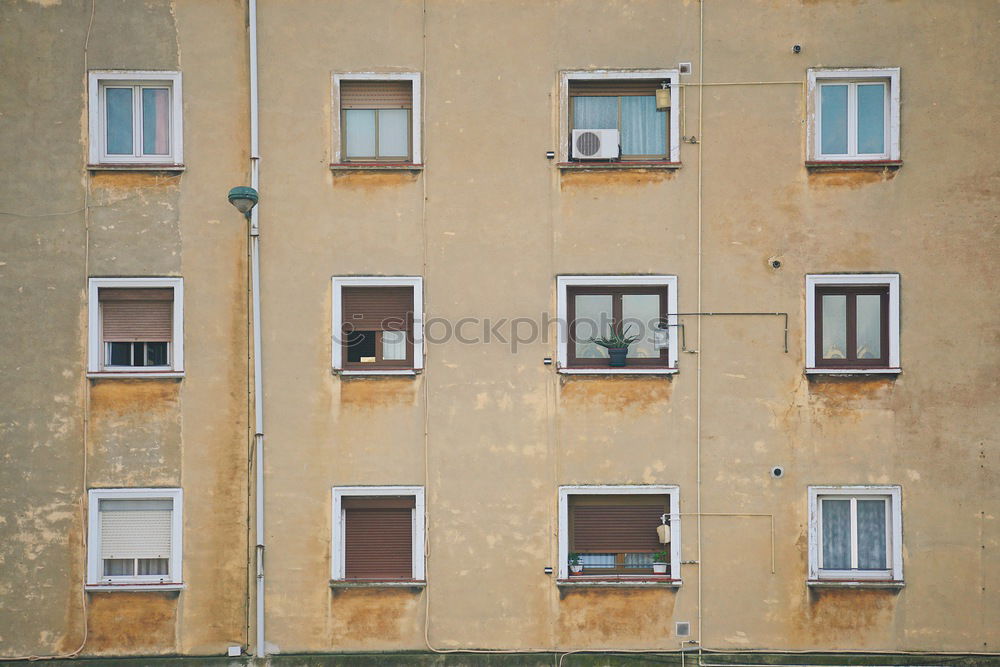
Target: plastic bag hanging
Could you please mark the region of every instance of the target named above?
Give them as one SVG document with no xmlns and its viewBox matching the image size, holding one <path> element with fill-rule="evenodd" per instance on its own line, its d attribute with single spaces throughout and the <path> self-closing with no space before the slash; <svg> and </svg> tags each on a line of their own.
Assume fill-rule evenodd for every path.
<svg viewBox="0 0 1000 667">
<path fill-rule="evenodd" d="M 659 542 L 663 544 L 668 544 L 671 540 L 671 534 L 670 527 L 667 523 L 667 514 L 663 514 L 661 517 L 661 525 L 657 526 L 657 531 Z"/>
</svg>

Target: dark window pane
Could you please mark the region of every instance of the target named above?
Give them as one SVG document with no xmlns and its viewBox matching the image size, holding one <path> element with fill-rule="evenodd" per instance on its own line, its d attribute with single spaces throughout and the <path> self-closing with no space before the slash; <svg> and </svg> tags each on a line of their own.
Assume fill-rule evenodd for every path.
<svg viewBox="0 0 1000 667">
<path fill-rule="evenodd" d="M 376 355 L 376 332 L 372 331 L 354 331 L 347 334 L 347 361 L 352 362 L 375 361 Z"/>
<path fill-rule="evenodd" d="M 132 365 L 132 344 L 127 342 L 113 342 L 109 344 L 110 346 L 110 355 L 109 365 L 116 366 L 128 366 Z"/>
<path fill-rule="evenodd" d="M 164 342 L 145 343 L 146 352 L 145 353 L 145 365 L 150 366 L 166 366 L 168 362 L 167 359 L 167 353 L 168 343 Z"/>
</svg>

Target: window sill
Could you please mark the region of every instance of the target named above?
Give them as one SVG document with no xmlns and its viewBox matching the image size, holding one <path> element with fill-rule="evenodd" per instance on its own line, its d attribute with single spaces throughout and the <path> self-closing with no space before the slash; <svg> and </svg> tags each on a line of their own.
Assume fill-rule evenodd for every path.
<svg viewBox="0 0 1000 667">
<path fill-rule="evenodd" d="M 811 588 L 848 588 L 871 589 L 900 589 L 905 587 L 905 582 L 898 580 L 819 580 L 811 579 L 806 582 L 807 586 Z"/>
<path fill-rule="evenodd" d="M 362 370 L 355 370 L 333 369 L 333 373 L 342 376 L 414 376 L 420 373 L 422 369 L 384 369 Z"/>
<path fill-rule="evenodd" d="M 87 584 L 84 589 L 89 592 L 138 592 L 161 591 L 179 591 L 185 589 L 185 584 L 181 583 L 123 583 L 119 584 Z"/>
<path fill-rule="evenodd" d="M 902 373 L 901 368 L 805 368 L 805 374 L 819 376 L 825 375 L 838 376 L 866 376 L 889 375 L 898 375 Z"/>
<path fill-rule="evenodd" d="M 580 368 L 560 367 L 557 373 L 571 375 L 577 374 L 582 375 L 670 375 L 678 373 L 678 368 L 651 368 L 635 367 L 613 368 Z"/>
<path fill-rule="evenodd" d="M 356 162 L 350 163 L 330 163 L 329 168 L 333 171 L 411 171 L 415 172 L 424 170 L 423 163 L 388 163 L 376 162 L 372 163 Z"/>
<path fill-rule="evenodd" d="M 100 372 L 88 372 L 86 377 L 94 379 L 109 379 L 113 378 L 126 379 L 149 379 L 153 378 L 160 379 L 172 379 L 183 378 L 186 374 L 182 371 L 143 372 L 129 372 L 104 371 Z"/>
<path fill-rule="evenodd" d="M 557 579 L 555 584 L 559 587 L 607 587 L 611 588 L 640 587 L 679 588 L 682 584 L 681 580 L 662 577 L 651 576 L 628 579 L 613 577 L 591 577 L 583 575 L 581 576 L 573 576 L 568 579 Z"/>
<path fill-rule="evenodd" d="M 86 168 L 90 171 L 148 171 L 171 172 L 182 172 L 186 170 L 185 164 L 167 163 L 102 163 L 100 164 L 88 164 Z"/>
<path fill-rule="evenodd" d="M 897 169 L 902 166 L 902 160 L 841 160 L 809 160 L 805 162 L 806 168 L 810 170 L 845 170 L 850 169 L 867 170 Z"/>
<path fill-rule="evenodd" d="M 609 162 L 595 161 L 591 162 L 559 162 L 556 166 L 561 170 L 632 170 L 636 169 L 647 170 L 673 170 L 680 169 L 682 163 L 678 162 L 654 161 L 623 161 Z"/>
<path fill-rule="evenodd" d="M 427 583 L 425 580 L 330 580 L 329 585 L 332 589 L 355 588 L 369 589 L 374 588 L 402 588 L 421 589 L 426 587 Z"/>
</svg>

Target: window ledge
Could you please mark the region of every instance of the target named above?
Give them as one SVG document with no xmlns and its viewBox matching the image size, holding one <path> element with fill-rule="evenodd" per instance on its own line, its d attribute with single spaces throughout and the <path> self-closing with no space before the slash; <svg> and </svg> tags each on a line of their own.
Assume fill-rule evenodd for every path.
<svg viewBox="0 0 1000 667">
<path fill-rule="evenodd" d="M 329 587 L 335 589 L 346 588 L 425 588 L 428 583 L 424 580 L 330 580 Z"/>
<path fill-rule="evenodd" d="M 377 162 L 373 163 L 355 162 L 349 163 L 330 163 L 329 168 L 333 171 L 422 171 L 425 166 L 421 163 L 387 163 Z"/>
<path fill-rule="evenodd" d="M 805 375 L 815 375 L 820 376 L 825 375 L 848 376 L 898 375 L 902 373 L 901 368 L 817 368 L 805 368 Z"/>
<path fill-rule="evenodd" d="M 420 373 L 422 369 L 393 369 L 353 370 L 333 369 L 334 374 L 345 376 L 414 376 Z"/>
<path fill-rule="evenodd" d="M 673 170 L 680 169 L 682 163 L 678 162 L 654 161 L 617 161 L 615 162 L 590 161 L 586 162 L 559 162 L 556 166 L 561 170 L 631 170 L 635 169 L 650 170 Z"/>
<path fill-rule="evenodd" d="M 161 591 L 179 591 L 185 589 L 185 583 L 132 583 L 110 584 L 87 584 L 84 589 L 89 592 L 138 592 Z"/>
<path fill-rule="evenodd" d="M 817 580 L 811 579 L 806 582 L 807 586 L 811 588 L 853 588 L 876 589 L 900 589 L 905 587 L 905 582 L 898 580 Z"/>
<path fill-rule="evenodd" d="M 628 579 L 575 576 L 568 579 L 557 579 L 555 584 L 559 587 L 607 587 L 611 588 L 634 587 L 680 588 L 682 582 L 678 579 L 671 579 L 664 577 L 643 577 L 630 580 Z"/>
<path fill-rule="evenodd" d="M 653 368 L 631 367 L 627 367 L 621 368 L 574 368 L 562 367 L 558 369 L 558 373 L 570 375 L 574 374 L 587 375 L 637 375 L 641 374 L 646 375 L 672 375 L 678 373 L 678 368 Z"/>
<path fill-rule="evenodd" d="M 86 377 L 94 379 L 107 379 L 111 378 L 130 379 L 148 379 L 152 378 L 163 379 L 172 379 L 183 378 L 186 374 L 182 371 L 144 372 L 123 372 L 106 371 L 102 372 L 88 372 Z"/>
<path fill-rule="evenodd" d="M 835 169 L 835 170 L 856 169 L 862 170 L 869 169 L 873 170 L 890 169 L 899 169 L 902 165 L 902 160 L 886 160 L 809 160 L 805 162 L 806 169 L 812 170 Z"/>
<path fill-rule="evenodd" d="M 186 170 L 185 164 L 165 163 L 102 163 L 100 164 L 88 164 L 86 168 L 90 171 L 149 171 L 172 172 L 182 172 Z"/>
</svg>

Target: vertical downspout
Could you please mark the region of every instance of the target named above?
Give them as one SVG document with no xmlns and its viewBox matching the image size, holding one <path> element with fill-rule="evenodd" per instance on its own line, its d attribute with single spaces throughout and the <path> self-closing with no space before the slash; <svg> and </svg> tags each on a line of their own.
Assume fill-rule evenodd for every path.
<svg viewBox="0 0 1000 667">
<path fill-rule="evenodd" d="M 261 325 L 259 251 L 259 205 L 252 209 L 249 221 L 250 227 L 252 319 L 253 353 L 254 409 L 255 426 L 254 435 L 255 486 L 256 590 L 256 611 L 255 654 L 259 659 L 266 655 L 264 603 L 264 448 L 263 411 L 263 385 L 261 355 Z M 249 22 L 250 149 L 251 187 L 259 191 L 259 153 L 257 33 L 257 0 L 249 0 L 248 8 Z"/>
</svg>

